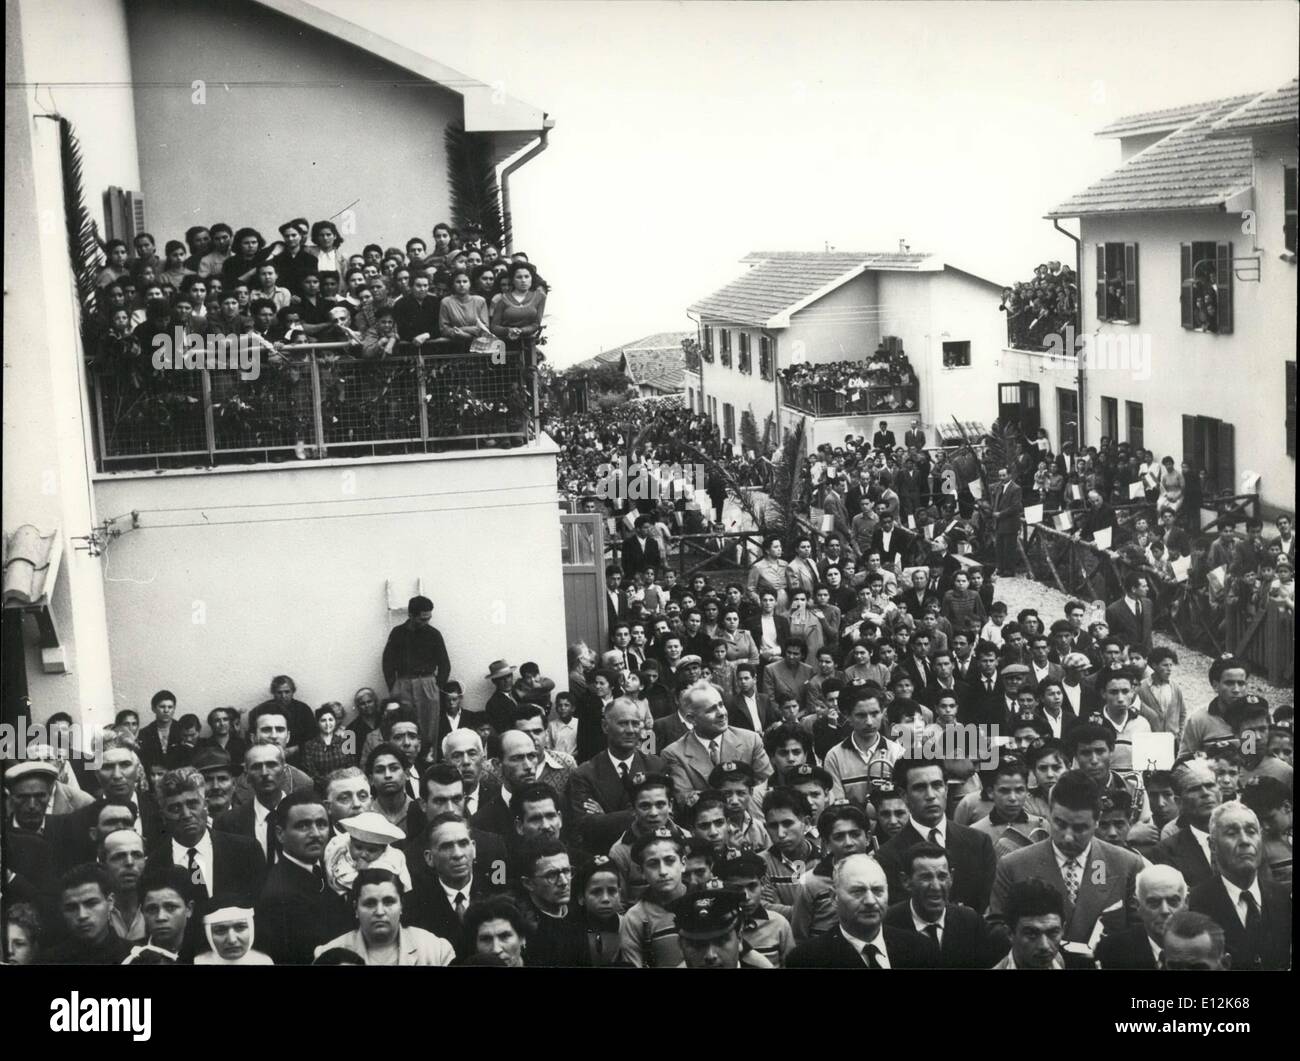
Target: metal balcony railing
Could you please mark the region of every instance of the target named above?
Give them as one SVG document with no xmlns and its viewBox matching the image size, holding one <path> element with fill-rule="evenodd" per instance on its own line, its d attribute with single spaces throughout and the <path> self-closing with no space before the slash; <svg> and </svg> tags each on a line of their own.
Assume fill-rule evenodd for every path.
<svg viewBox="0 0 1300 1061">
<path fill-rule="evenodd" d="M 349 355 L 346 343 L 316 343 L 282 347 L 283 361 L 261 360 L 259 377 L 248 380 L 235 368 L 154 371 L 144 358 L 143 372 L 99 371 L 90 374 L 99 468 L 103 471 L 278 460 L 439 451 L 444 449 L 516 446 L 536 436 L 539 413 L 535 352 L 530 348 L 508 352 L 499 364 L 490 355 L 449 352 L 445 344 L 399 344 L 399 353 L 374 360 Z"/>
<path fill-rule="evenodd" d="M 865 386 L 843 391 L 813 384 L 793 384 L 783 380 L 781 384 L 783 405 L 816 417 L 830 417 L 871 414 L 914 413 L 919 412 L 919 387 L 918 383 L 884 386 Z"/>
</svg>

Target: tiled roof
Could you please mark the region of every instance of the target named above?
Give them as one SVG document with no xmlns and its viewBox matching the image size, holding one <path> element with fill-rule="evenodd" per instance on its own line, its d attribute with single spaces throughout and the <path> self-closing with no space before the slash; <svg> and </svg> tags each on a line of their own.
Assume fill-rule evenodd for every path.
<svg viewBox="0 0 1300 1061">
<path fill-rule="evenodd" d="M 682 345 L 684 339 L 695 338 L 695 332 L 653 333 L 629 344 L 604 351 L 574 367 L 593 369 L 603 364 L 619 365 L 625 356 L 627 363 L 627 371 L 634 384 L 648 386 L 660 391 L 675 392 L 683 388 L 685 357 Z"/>
<path fill-rule="evenodd" d="M 1296 125 L 1300 108 L 1300 81 L 1293 80 L 1287 84 L 1258 96 L 1215 122 L 1209 134 L 1211 138 L 1229 137 L 1255 130 Z"/>
<path fill-rule="evenodd" d="M 1120 117 L 1094 134 L 1099 137 L 1124 137 L 1162 132 L 1172 132 L 1208 110 L 1236 100 L 1239 105 L 1250 100 L 1254 97 L 1247 95 L 1230 99 L 1224 98 L 1179 106 L 1175 108 L 1137 113 Z"/>
<path fill-rule="evenodd" d="M 1175 131 L 1129 159 L 1124 165 L 1050 211 L 1048 218 L 1145 211 L 1206 209 L 1217 207 L 1253 184 L 1252 146 L 1248 139 L 1208 139 L 1208 134 L 1214 123 L 1255 97 L 1236 97 L 1208 105 L 1204 111 L 1186 121 Z"/>
<path fill-rule="evenodd" d="M 917 271 L 933 261 L 930 255 L 917 253 L 845 252 L 755 252 L 742 259 L 752 267 L 737 279 L 689 307 L 689 312 L 731 323 L 762 326 L 819 292 L 833 288 L 870 268 Z"/>
</svg>

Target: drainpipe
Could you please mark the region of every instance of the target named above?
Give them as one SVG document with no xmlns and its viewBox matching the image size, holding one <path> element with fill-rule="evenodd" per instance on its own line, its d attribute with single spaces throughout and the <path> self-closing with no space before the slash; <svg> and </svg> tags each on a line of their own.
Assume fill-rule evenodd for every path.
<svg viewBox="0 0 1300 1061">
<path fill-rule="evenodd" d="M 1077 425 L 1078 443 L 1075 452 L 1081 452 L 1086 444 L 1086 435 L 1085 431 L 1086 419 L 1085 368 L 1082 358 L 1077 364 L 1078 421 Z M 1082 286 L 1082 242 L 1080 237 L 1074 235 L 1061 227 L 1057 218 L 1052 218 L 1053 226 L 1057 232 L 1067 237 L 1075 243 L 1076 268 L 1076 279 L 1079 286 L 1080 310 L 1080 327 L 1082 327 L 1082 305 L 1084 296 Z"/>
<path fill-rule="evenodd" d="M 504 248 L 508 254 L 512 250 L 513 229 L 509 178 L 516 170 L 542 153 L 548 146 L 548 136 L 550 128 L 555 124 L 544 112 L 543 123 L 539 138 L 527 152 L 504 167 L 499 180 L 501 195 L 503 218 L 506 230 L 510 235 L 509 245 Z"/>
<path fill-rule="evenodd" d="M 700 381 L 699 398 L 701 411 L 707 418 L 707 406 L 704 387 L 704 369 L 705 359 L 700 355 L 699 360 L 699 377 Z M 686 317 L 697 325 L 697 344 L 703 349 L 703 322 L 687 312 Z"/>
</svg>

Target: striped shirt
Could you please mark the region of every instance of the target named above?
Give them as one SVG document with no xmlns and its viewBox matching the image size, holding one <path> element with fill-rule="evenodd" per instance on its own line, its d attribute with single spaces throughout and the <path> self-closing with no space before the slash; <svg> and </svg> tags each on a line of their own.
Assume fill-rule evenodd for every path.
<svg viewBox="0 0 1300 1061">
<path fill-rule="evenodd" d="M 620 938 L 623 958 L 637 968 L 672 968 L 684 961 L 680 945 L 674 914 L 649 899 L 643 899 L 632 906 L 622 917 L 620 924 Z"/>
<path fill-rule="evenodd" d="M 762 900 L 764 907 L 787 918 L 792 916 L 795 897 L 801 880 L 808 867 L 818 859 L 818 850 L 812 843 L 804 840 L 805 854 L 801 857 L 789 859 L 773 846 L 761 854 L 767 870 L 762 887 Z"/>
<path fill-rule="evenodd" d="M 786 955 L 795 947 L 793 932 L 787 918 L 780 913 L 760 908 L 758 912 L 746 918 L 742 932 L 742 941 L 761 954 L 775 967 L 783 967 Z"/>
<path fill-rule="evenodd" d="M 866 803 L 872 779 L 889 779 L 893 764 L 904 755 L 902 746 L 880 734 L 868 753 L 864 754 L 851 734 L 829 750 L 824 759 L 823 766 L 841 786 L 848 800 L 861 808 Z"/>
</svg>

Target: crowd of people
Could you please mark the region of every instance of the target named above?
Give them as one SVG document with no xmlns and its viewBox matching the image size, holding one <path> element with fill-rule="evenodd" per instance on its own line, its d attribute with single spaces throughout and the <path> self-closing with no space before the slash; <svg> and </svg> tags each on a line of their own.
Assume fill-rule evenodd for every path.
<svg viewBox="0 0 1300 1061">
<path fill-rule="evenodd" d="M 167 396 L 185 382 L 175 359 L 155 360 L 158 349 L 180 352 L 189 342 L 205 351 L 215 338 L 249 347 L 264 369 L 257 376 L 214 380 L 213 401 L 219 419 L 241 420 L 249 405 L 292 404 L 292 398 L 272 393 L 298 382 L 309 344 L 327 344 L 319 354 L 328 363 L 341 356 L 377 361 L 413 351 L 490 356 L 533 351 L 541 344 L 548 286 L 525 252 L 500 249 L 472 225 L 459 232 L 444 222 L 434 226 L 431 242 L 415 235 L 401 247 L 367 244 L 354 253 L 334 221 L 295 218 L 278 227 L 279 239 L 269 243 L 257 229 L 220 223 L 190 227 L 182 240 L 165 240 L 161 257 L 152 234 L 138 234 L 131 249 L 121 240 L 109 240 L 92 304 L 85 307 L 85 347 L 95 371 L 119 392 L 151 398 L 126 407 L 161 421 Z M 466 416 L 510 411 L 488 405 L 501 399 L 471 390 L 443 397 Z M 213 360 L 207 367 L 232 368 L 236 365 Z"/>
<path fill-rule="evenodd" d="M 819 363 L 799 362 L 782 369 L 780 375 L 789 404 L 821 414 L 838 413 L 848 414 L 905 413 L 915 411 L 918 403 L 917 378 L 899 339 L 887 336 L 873 356 L 862 360 Z"/>
<path fill-rule="evenodd" d="M 3 862 L 6 960 L 60 964 L 299 964 L 828 968 L 1283 968 L 1289 965 L 1293 709 L 1248 693 L 1245 663 L 1222 657 L 1203 676 L 1179 676 L 1177 653 L 1150 645 L 1145 579 L 1100 612 L 1073 600 L 1056 619 L 1024 609 L 1011 618 L 991 573 L 946 551 L 933 566 L 902 567 L 903 537 L 886 498 L 866 550 L 796 533 L 789 559 L 775 537 L 745 577 L 715 588 L 701 575 L 684 584 L 642 560 L 608 570 L 609 644 L 572 644 L 564 677 L 497 658 L 485 668 L 495 691 L 483 704 L 466 703 L 463 662 L 450 659 L 428 598 L 415 597 L 381 653 L 386 692 L 365 688 L 312 710 L 285 674 L 256 707 L 184 713 L 177 693 L 160 689 L 143 712 L 122 710 L 91 763 L 56 739 L 6 766 Z M 1186 710 L 1185 682 L 1208 679 L 1216 694 L 1206 709 Z"/>
<path fill-rule="evenodd" d="M 1065 336 L 1070 329 L 1077 329 L 1079 318 L 1079 297 L 1077 273 L 1057 260 L 1037 265 L 1033 279 L 1002 289 L 1000 311 L 1007 313 L 1009 342 L 1016 347 L 1038 350 L 1047 347 L 1049 336 Z M 1098 314 L 1105 319 L 1124 319 L 1125 287 L 1122 268 L 1107 278 L 1105 313 Z"/>
</svg>

